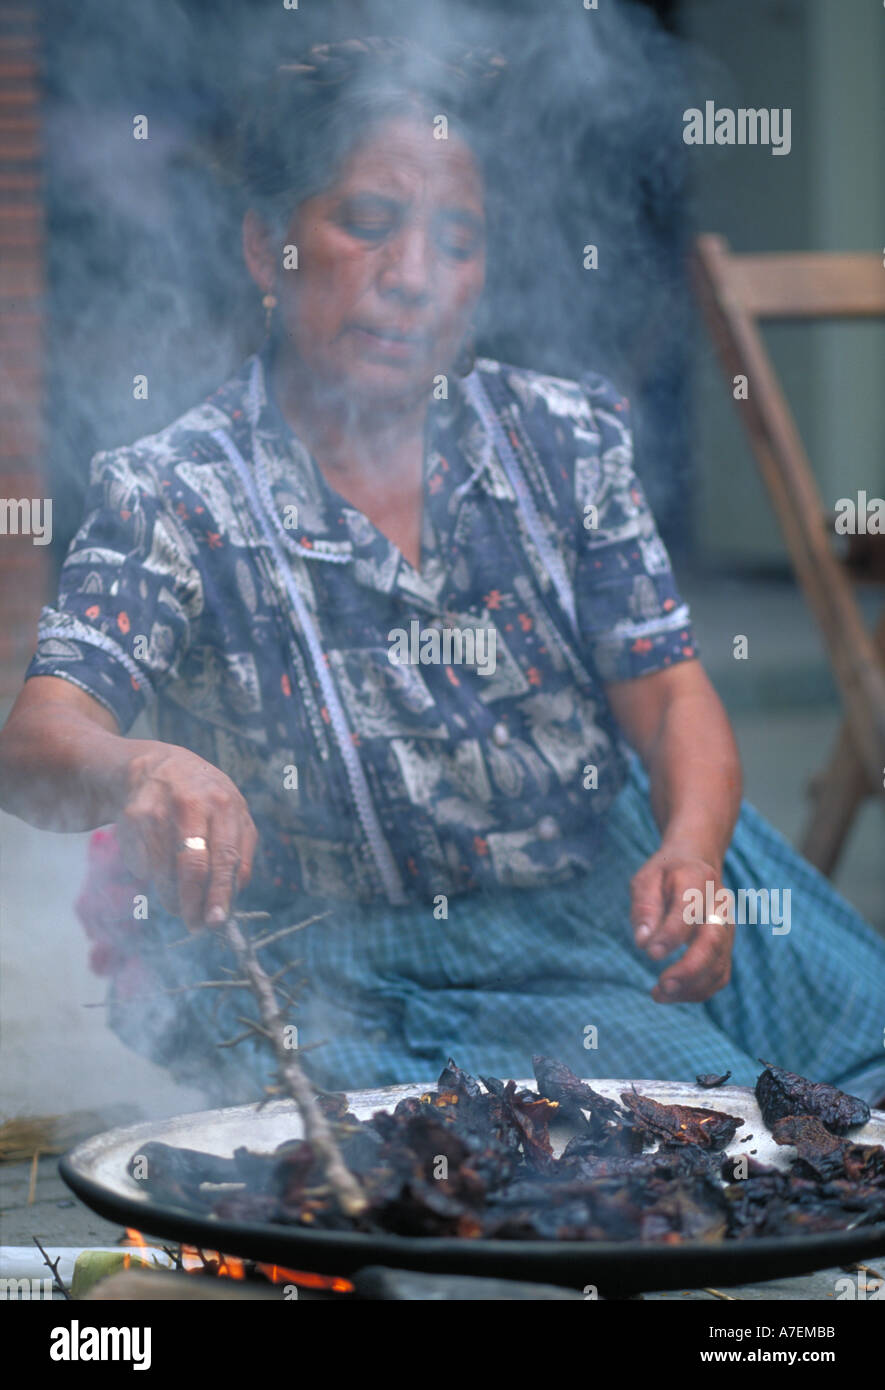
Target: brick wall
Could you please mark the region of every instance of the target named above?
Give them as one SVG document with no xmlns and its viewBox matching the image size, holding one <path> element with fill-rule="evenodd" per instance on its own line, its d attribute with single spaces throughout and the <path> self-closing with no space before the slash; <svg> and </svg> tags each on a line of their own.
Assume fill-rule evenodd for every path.
<svg viewBox="0 0 885 1390">
<path fill-rule="evenodd" d="M 33 3 L 6 4 L 0 0 L 0 696 L 16 690 L 33 646 L 36 620 L 46 593 L 50 567 L 48 547 L 34 544 L 31 535 L 13 534 L 20 513 L 14 508 L 10 522 L 5 504 L 9 499 L 44 499 L 47 487 L 42 468 L 42 369 L 45 278 L 38 5 Z"/>
</svg>

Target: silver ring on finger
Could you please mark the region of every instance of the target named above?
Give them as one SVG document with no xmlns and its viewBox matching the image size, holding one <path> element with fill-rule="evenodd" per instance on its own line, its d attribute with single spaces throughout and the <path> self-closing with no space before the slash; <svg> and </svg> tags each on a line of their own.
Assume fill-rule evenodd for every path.
<svg viewBox="0 0 885 1390">
<path fill-rule="evenodd" d="M 190 851 L 206 851 L 208 848 L 207 842 L 204 837 L 196 836 L 190 836 L 185 838 L 180 842 L 178 847 L 179 851 L 189 850 Z"/>
</svg>

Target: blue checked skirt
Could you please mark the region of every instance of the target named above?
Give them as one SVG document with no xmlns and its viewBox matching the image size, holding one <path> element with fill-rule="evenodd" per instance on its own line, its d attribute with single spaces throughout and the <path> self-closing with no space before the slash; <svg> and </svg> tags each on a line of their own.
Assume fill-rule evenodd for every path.
<svg viewBox="0 0 885 1390">
<path fill-rule="evenodd" d="M 305 1066 L 318 1084 L 335 1090 L 434 1080 L 450 1054 L 468 1071 L 508 1078 L 530 1078 L 532 1053 L 555 1056 L 583 1076 L 694 1081 L 696 1073 L 732 1071 L 732 1084 L 753 1085 L 761 1058 L 818 1080 L 831 1082 L 873 1103 L 885 1095 L 885 940 L 745 800 L 724 865 L 724 884 L 731 889 L 790 889 L 791 930 L 778 936 L 769 925 L 737 925 L 731 983 L 706 1003 L 657 1004 L 649 994 L 662 968 L 634 947 L 630 922 L 630 878 L 661 843 L 650 808 L 647 776 L 635 755 L 628 753 L 629 779 L 608 816 L 605 839 L 596 867 L 580 879 L 541 890 L 514 890 L 449 898 L 447 920 L 435 919 L 432 907 L 333 905 L 329 917 L 264 949 L 263 962 L 271 970 L 299 958 L 287 979 L 310 981 L 294 1017 Z M 254 1015 L 254 1004 L 244 991 L 200 990 L 138 1005 L 111 1001 L 110 1026 L 129 1044 L 221 1103 L 256 1098 L 273 1079 L 273 1063 L 263 1041 L 220 1050 L 216 1043 L 244 1031 L 241 1018 Z M 180 982 L 183 958 L 202 978 L 216 970 L 218 957 L 196 937 L 200 966 L 188 947 L 155 956 L 172 985 Z M 330 904 L 305 900 L 293 905 L 292 922 Z"/>
</svg>

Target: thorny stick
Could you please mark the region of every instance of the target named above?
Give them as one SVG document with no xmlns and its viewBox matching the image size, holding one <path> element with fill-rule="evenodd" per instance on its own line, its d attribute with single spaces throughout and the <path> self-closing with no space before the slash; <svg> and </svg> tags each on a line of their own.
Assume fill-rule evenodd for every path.
<svg viewBox="0 0 885 1390">
<path fill-rule="evenodd" d="M 235 1047 L 241 1043 L 254 1035 L 254 1029 L 251 1025 L 249 1028 L 236 1035 L 229 1039 L 216 1043 L 217 1047 L 222 1049 Z"/>
<path fill-rule="evenodd" d="M 256 949 L 260 949 L 288 935 L 302 930 L 316 922 L 322 920 L 331 914 L 331 909 L 314 915 L 301 922 L 268 934 L 255 940 Z M 177 949 L 190 944 L 200 939 L 200 932 L 192 931 L 185 936 L 174 940 L 166 945 L 167 950 Z M 270 913 L 263 911 L 253 911 L 234 914 L 239 921 L 267 921 L 270 917 Z"/>
<path fill-rule="evenodd" d="M 329 1183 L 344 1211 L 351 1216 L 357 1216 L 366 1209 L 367 1201 L 357 1181 L 345 1165 L 325 1116 L 317 1103 L 312 1087 L 285 1040 L 285 1021 L 281 1013 L 272 982 L 258 960 L 255 945 L 246 938 L 234 916 L 229 917 L 223 929 L 227 941 L 234 953 L 240 970 L 248 978 L 257 1002 L 262 1023 L 269 1034 L 286 1088 L 298 1107 L 304 1124 L 305 1135 L 322 1163 Z"/>
<path fill-rule="evenodd" d="M 64 1283 L 58 1273 L 58 1266 L 60 1262 L 60 1255 L 54 1262 L 50 1260 L 46 1251 L 38 1238 L 32 1235 L 34 1241 L 43 1257 L 44 1262 L 51 1271 L 53 1275 L 56 1286 L 66 1300 L 71 1300 L 72 1296 Z"/>
<path fill-rule="evenodd" d="M 310 917 L 301 922 L 257 938 L 254 944 L 256 949 L 262 949 L 266 946 L 288 935 L 302 930 L 316 922 L 330 915 L 330 910 L 323 912 Z"/>
<path fill-rule="evenodd" d="M 243 1015 L 236 1015 L 237 1021 L 246 1025 L 250 1032 L 263 1036 L 272 1042 L 273 1040 L 271 1033 L 265 1027 Z"/>
</svg>

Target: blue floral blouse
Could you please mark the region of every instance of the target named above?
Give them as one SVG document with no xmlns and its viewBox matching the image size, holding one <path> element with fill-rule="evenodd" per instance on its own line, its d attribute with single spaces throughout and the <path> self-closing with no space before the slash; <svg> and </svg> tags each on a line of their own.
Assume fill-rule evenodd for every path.
<svg viewBox="0 0 885 1390">
<path fill-rule="evenodd" d="M 323 898 L 412 902 L 499 885 L 536 887 L 570 878 L 592 865 L 603 818 L 624 781 L 625 764 L 604 684 L 639 677 L 697 655 L 688 612 L 632 464 L 628 404 L 603 377 L 588 373 L 579 383 L 480 358 L 470 378 L 440 384 L 428 414 L 421 566 L 417 571 L 375 525 L 332 489 L 269 395 L 268 356 L 256 355 L 212 396 L 158 434 L 94 457 L 85 516 L 62 569 L 58 602 L 42 611 L 37 649 L 26 676 L 50 675 L 72 681 L 113 712 L 123 733 L 147 710 L 155 737 L 188 747 L 225 771 L 246 796 L 261 839 L 247 906 L 283 907 L 296 892 Z"/>
</svg>

